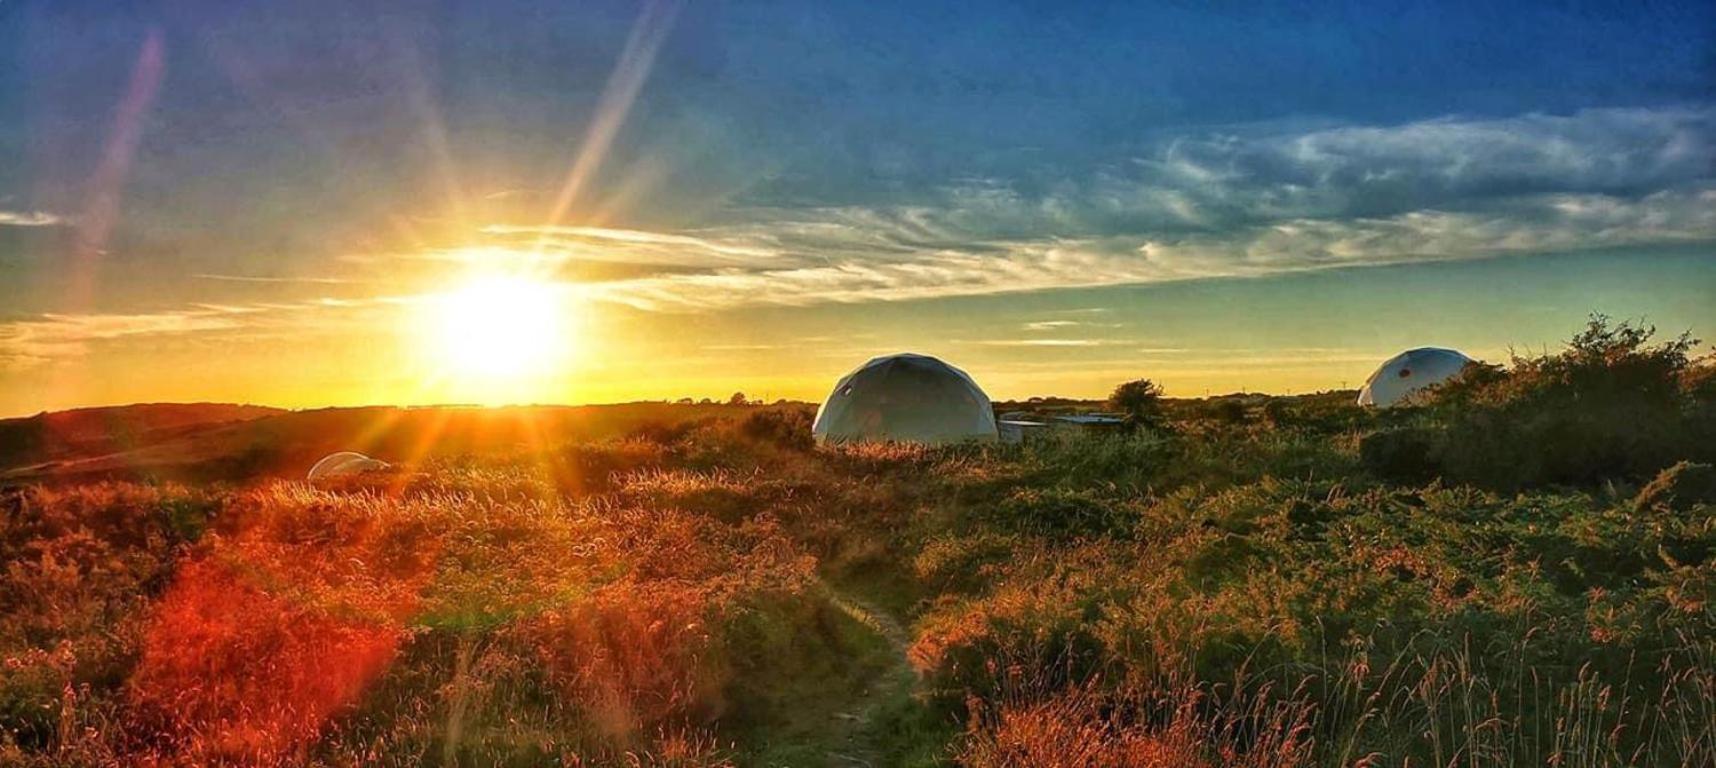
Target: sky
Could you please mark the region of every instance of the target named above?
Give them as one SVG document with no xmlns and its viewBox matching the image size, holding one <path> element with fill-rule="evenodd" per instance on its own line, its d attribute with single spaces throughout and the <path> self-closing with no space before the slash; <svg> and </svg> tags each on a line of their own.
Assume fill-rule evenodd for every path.
<svg viewBox="0 0 1716 768">
<path fill-rule="evenodd" d="M 1125 379 L 1154 378 L 1172 395 L 1356 387 L 1380 361 L 1412 345 L 1452 346 L 1490 361 L 1557 348 L 1593 311 L 1716 339 L 1716 3 L 1123 3 L 374 1 L 368 0 L 0 0 L 0 415 L 139 401 L 232 401 L 299 407 L 385 403 L 604 402 L 689 396 L 821 399 L 838 376 L 874 355 L 907 350 L 938 355 L 970 372 L 992 397 L 1101 396 Z"/>
</svg>

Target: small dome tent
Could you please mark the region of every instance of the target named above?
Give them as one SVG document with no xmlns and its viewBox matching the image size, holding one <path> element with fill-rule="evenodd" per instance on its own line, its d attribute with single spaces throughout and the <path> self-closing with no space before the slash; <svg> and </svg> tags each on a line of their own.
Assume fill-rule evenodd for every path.
<svg viewBox="0 0 1716 768">
<path fill-rule="evenodd" d="M 990 400 L 969 375 L 935 357 L 905 353 L 874 358 L 840 379 L 817 413 L 812 432 L 819 444 L 867 441 L 893 441 L 938 444 L 965 441 L 996 441 L 997 427 Z"/>
<path fill-rule="evenodd" d="M 314 482 L 329 478 L 345 476 L 386 469 L 391 465 L 356 452 L 338 452 L 329 455 L 318 461 L 310 470 L 307 476 L 307 481 Z"/>
<path fill-rule="evenodd" d="M 1359 394 L 1358 403 L 1364 406 L 1390 407 L 1399 403 L 1414 392 L 1449 379 L 1460 373 L 1472 360 L 1458 351 L 1440 348 L 1426 347 L 1408 350 L 1384 362 L 1366 381 Z"/>
</svg>

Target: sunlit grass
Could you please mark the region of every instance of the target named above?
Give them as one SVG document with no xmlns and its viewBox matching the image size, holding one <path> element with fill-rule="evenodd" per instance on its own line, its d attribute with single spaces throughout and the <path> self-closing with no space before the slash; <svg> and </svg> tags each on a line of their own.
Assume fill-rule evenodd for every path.
<svg viewBox="0 0 1716 768">
<path fill-rule="evenodd" d="M 810 763 L 836 751 L 859 763 L 1068 766 L 1709 765 L 1716 761 L 1716 544 L 1709 465 L 1682 461 L 1650 477 L 1613 476 L 1587 487 L 1533 485 L 1524 491 L 1392 478 L 1412 455 L 1366 460 L 1364 442 L 1412 418 L 1437 426 L 1436 414 L 1375 414 L 1323 396 L 1221 412 L 1190 402 L 1158 433 L 1002 446 L 817 448 L 806 439 L 810 408 L 660 406 L 660 423 L 629 421 L 600 440 L 571 440 L 548 429 L 473 455 L 425 449 L 402 469 L 322 486 L 254 478 L 196 488 L 106 482 L 0 492 L 0 762 L 46 765 L 161 763 L 715 765 Z M 1672 451 L 1702 461 L 1701 442 L 1670 442 L 1711 423 L 1704 368 L 1683 383 L 1687 430 L 1663 433 Z M 1602 382 L 1611 363 L 1597 362 L 1584 375 Z M 1566 410 L 1525 411 L 1541 422 Z"/>
</svg>

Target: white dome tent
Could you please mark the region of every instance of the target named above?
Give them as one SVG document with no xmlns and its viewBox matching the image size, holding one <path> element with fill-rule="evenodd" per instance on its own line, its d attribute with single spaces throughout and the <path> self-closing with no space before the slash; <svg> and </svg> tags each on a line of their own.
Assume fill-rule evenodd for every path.
<svg viewBox="0 0 1716 768">
<path fill-rule="evenodd" d="M 934 357 L 904 353 L 874 358 L 840 379 L 817 413 L 812 432 L 818 443 L 891 441 L 939 444 L 966 441 L 996 441 L 997 427 L 990 399 L 968 374 Z"/>
<path fill-rule="evenodd" d="M 360 453 L 346 451 L 330 454 L 317 462 L 310 470 L 307 476 L 309 483 L 326 479 L 388 469 L 390 465 L 385 462 L 371 458 Z"/>
<path fill-rule="evenodd" d="M 1431 347 L 1410 349 L 1387 360 L 1367 379 L 1359 394 L 1358 403 L 1364 406 L 1388 407 L 1396 405 L 1415 392 L 1454 377 L 1473 361 L 1465 355 L 1455 350 Z"/>
</svg>

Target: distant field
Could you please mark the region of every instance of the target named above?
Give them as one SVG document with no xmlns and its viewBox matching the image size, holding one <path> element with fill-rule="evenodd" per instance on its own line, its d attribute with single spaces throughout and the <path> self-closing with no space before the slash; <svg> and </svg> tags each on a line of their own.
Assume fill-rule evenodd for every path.
<svg viewBox="0 0 1716 768">
<path fill-rule="evenodd" d="M 1561 353 L 1472 372 L 1417 407 L 1378 412 L 1352 406 L 1350 394 L 1167 401 L 1123 435 L 1051 437 L 1018 445 L 815 447 L 809 440 L 810 405 L 348 410 L 256 414 L 144 429 L 145 440 L 22 458 L 0 492 L 0 763 L 26 765 L 237 764 L 1207 766 L 1716 766 L 1716 376 L 1684 346 L 1597 327 Z M 297 479 L 319 454 L 357 448 L 400 465 L 396 470 L 314 488 Z"/>
<path fill-rule="evenodd" d="M 684 405 L 647 402 L 597 406 L 525 406 L 494 408 L 452 406 L 336 408 L 301 411 L 209 404 L 178 406 L 131 406 L 50 414 L 24 419 L 0 420 L 0 481 L 78 481 L 104 479 L 210 481 L 245 481 L 267 476 L 300 477 L 320 457 L 339 450 L 356 450 L 393 462 L 414 464 L 435 459 L 473 455 L 501 455 L 573 441 L 595 441 L 622 436 L 645 425 L 660 425 L 707 417 L 723 412 L 724 405 Z"/>
</svg>

